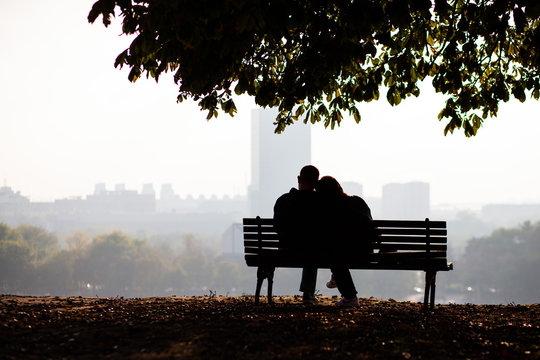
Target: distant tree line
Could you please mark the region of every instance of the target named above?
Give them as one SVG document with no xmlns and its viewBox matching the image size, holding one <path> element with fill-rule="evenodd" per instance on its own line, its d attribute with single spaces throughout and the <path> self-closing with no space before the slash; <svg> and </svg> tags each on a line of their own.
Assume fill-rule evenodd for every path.
<svg viewBox="0 0 540 360">
<path fill-rule="evenodd" d="M 185 235 L 177 240 L 183 244 L 184 249 L 177 254 L 169 245 L 153 246 L 145 239 L 133 239 L 126 234 L 117 231 L 91 238 L 88 234 L 80 232 L 74 233 L 65 240 L 66 246 L 62 247 L 56 235 L 41 228 L 25 225 L 13 228 L 0 223 L 0 292 L 13 294 L 107 296 L 143 297 L 147 296 L 182 295 L 199 295 L 208 294 L 212 291 L 225 294 L 247 282 L 251 283 L 254 279 L 237 264 L 233 262 L 210 258 L 193 235 Z"/>
<path fill-rule="evenodd" d="M 255 269 L 246 267 L 242 260 L 213 255 L 196 235 L 189 234 L 179 235 L 173 240 L 181 248 L 173 249 L 171 243 L 153 243 L 144 238 L 134 238 L 119 231 L 93 236 L 83 232 L 75 232 L 61 242 L 56 235 L 39 227 L 24 225 L 12 228 L 0 222 L 0 293 L 35 295 L 82 296 L 123 296 L 127 297 L 208 295 L 214 293 L 225 295 L 253 294 L 255 285 Z M 496 230 L 490 236 L 470 239 L 462 257 L 454 260 L 456 270 L 440 276 L 437 298 L 442 301 L 454 299 L 458 302 L 485 303 L 532 303 L 540 300 L 540 222 L 533 224 L 527 222 L 517 228 Z M 353 276 L 360 297 L 394 298 L 398 300 L 413 299 L 414 289 L 421 295 L 424 279 L 414 272 L 366 271 L 354 271 Z M 298 295 L 300 269 L 277 269 L 274 290 L 275 294 Z M 320 284 L 326 282 L 325 273 L 320 271 Z"/>
<path fill-rule="evenodd" d="M 238 255 L 236 259 L 221 255 L 215 256 L 216 251 L 205 247 L 208 241 L 192 234 L 161 237 L 149 241 L 145 238 L 135 238 L 118 231 L 95 236 L 82 232 L 75 232 L 61 242 L 56 235 L 38 227 L 27 225 L 12 228 L 0 223 L 0 293 L 38 295 L 73 296 L 115 296 L 136 297 L 177 295 L 182 296 L 218 294 L 225 295 L 254 294 L 257 269 L 247 267 L 243 261 L 243 255 Z M 360 271 L 353 274 L 360 296 L 404 299 L 410 294 L 417 280 L 412 272 L 392 272 Z M 300 269 L 277 269 L 273 294 L 280 295 L 299 294 Z M 324 288 L 329 273 L 320 270 L 320 285 Z M 173 248 L 180 243 L 180 249 Z M 327 290 L 326 293 L 338 294 Z M 266 282 L 263 288 L 265 294 Z"/>
<path fill-rule="evenodd" d="M 538 303 L 540 299 L 540 278 L 539 274 L 540 264 L 540 222 L 534 223 L 526 222 L 516 228 L 494 230 L 489 236 L 474 238 L 469 241 L 463 254 L 456 263 L 455 270 L 456 278 L 452 285 L 459 286 L 465 293 L 464 302 L 505 304 L 512 303 Z"/>
</svg>

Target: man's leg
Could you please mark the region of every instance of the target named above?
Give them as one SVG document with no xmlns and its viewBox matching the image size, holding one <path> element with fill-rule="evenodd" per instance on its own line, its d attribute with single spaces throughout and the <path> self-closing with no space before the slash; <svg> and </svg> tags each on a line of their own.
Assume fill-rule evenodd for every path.
<svg viewBox="0 0 540 360">
<path fill-rule="evenodd" d="M 317 268 L 303 268 L 302 273 L 302 277 L 300 287 L 300 291 L 306 294 L 314 295 L 316 287 L 317 273 Z"/>
</svg>

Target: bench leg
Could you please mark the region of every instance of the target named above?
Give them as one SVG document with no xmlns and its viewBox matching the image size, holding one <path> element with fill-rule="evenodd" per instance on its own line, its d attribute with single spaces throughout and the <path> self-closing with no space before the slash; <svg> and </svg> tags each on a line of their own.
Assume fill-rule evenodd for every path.
<svg viewBox="0 0 540 360">
<path fill-rule="evenodd" d="M 436 275 L 436 271 L 426 271 L 425 281 L 426 285 L 425 284 L 424 305 L 424 309 L 427 310 L 429 305 L 431 310 L 434 310 L 435 300 L 435 287 Z"/>
<path fill-rule="evenodd" d="M 435 302 L 436 284 L 436 272 L 435 270 L 432 274 L 431 293 L 430 295 L 431 299 L 430 298 L 431 306 L 431 310 L 434 310 Z"/>
<path fill-rule="evenodd" d="M 255 296 L 255 304 L 259 304 L 260 293 L 263 281 L 266 279 L 268 280 L 268 303 L 272 303 L 273 301 L 272 297 L 273 281 L 274 274 L 275 270 L 275 266 L 259 266 L 257 270 L 257 282 Z"/>
</svg>

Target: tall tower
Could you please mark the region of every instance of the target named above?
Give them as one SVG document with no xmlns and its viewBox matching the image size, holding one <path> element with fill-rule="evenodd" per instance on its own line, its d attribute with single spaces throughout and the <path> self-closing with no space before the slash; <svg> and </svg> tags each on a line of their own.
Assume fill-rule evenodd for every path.
<svg viewBox="0 0 540 360">
<path fill-rule="evenodd" d="M 250 211 L 251 216 L 258 215 L 268 217 L 273 216 L 273 207 L 276 200 L 280 195 L 288 191 L 293 187 L 297 187 L 297 177 L 302 167 L 311 163 L 311 140 L 310 125 L 298 123 L 286 128 L 282 134 L 275 134 L 273 124 L 277 115 L 277 110 L 271 109 L 254 109 L 252 113 L 252 137 L 251 184 L 249 189 Z"/>
</svg>

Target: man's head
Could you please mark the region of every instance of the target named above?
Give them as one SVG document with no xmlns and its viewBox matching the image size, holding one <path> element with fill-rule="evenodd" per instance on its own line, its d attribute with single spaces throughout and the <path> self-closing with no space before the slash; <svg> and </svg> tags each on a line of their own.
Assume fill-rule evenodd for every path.
<svg viewBox="0 0 540 360">
<path fill-rule="evenodd" d="M 298 177 L 298 182 L 299 190 L 314 190 L 317 184 L 319 176 L 319 172 L 317 168 L 311 165 L 307 165 L 302 168 Z"/>
</svg>

